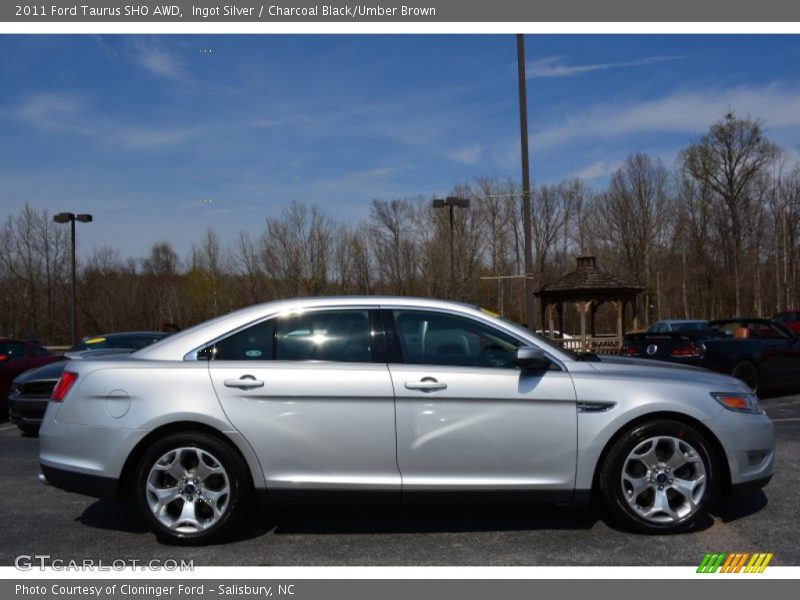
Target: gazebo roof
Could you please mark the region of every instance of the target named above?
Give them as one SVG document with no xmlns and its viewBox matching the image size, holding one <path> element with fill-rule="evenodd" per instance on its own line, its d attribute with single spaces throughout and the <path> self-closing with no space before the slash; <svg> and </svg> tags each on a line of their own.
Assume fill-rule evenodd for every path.
<svg viewBox="0 0 800 600">
<path fill-rule="evenodd" d="M 534 294 L 539 297 L 548 296 L 571 296 L 576 294 L 589 295 L 600 295 L 605 296 L 619 294 L 625 295 L 637 293 L 645 289 L 641 286 L 624 280 L 597 267 L 595 256 L 579 256 L 577 260 L 577 269 L 552 282 L 544 285 Z"/>
</svg>

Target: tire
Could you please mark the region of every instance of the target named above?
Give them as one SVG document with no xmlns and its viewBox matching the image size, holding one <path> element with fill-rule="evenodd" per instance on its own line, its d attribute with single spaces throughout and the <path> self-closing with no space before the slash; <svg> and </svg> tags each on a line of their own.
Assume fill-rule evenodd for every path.
<svg viewBox="0 0 800 600">
<path fill-rule="evenodd" d="M 247 466 L 237 452 L 227 443 L 209 434 L 197 432 L 180 432 L 168 435 L 152 444 L 140 459 L 135 473 L 134 488 L 135 502 L 145 521 L 161 540 L 178 545 L 196 545 L 212 543 L 231 533 L 247 511 L 250 494 Z"/>
<path fill-rule="evenodd" d="M 28 424 L 17 424 L 17 426 L 21 431 L 24 435 L 28 436 L 37 437 L 39 432 L 39 424 L 34 425 Z"/>
<path fill-rule="evenodd" d="M 759 382 L 759 374 L 757 366 L 752 362 L 748 360 L 743 360 L 736 364 L 732 370 L 731 375 L 744 382 L 755 391 L 757 391 Z"/>
<path fill-rule="evenodd" d="M 628 529 L 645 533 L 671 533 L 688 530 L 706 515 L 718 496 L 721 478 L 718 458 L 712 444 L 695 429 L 683 423 L 670 420 L 658 420 L 638 425 L 625 432 L 612 446 L 600 471 L 598 484 L 605 506 L 613 520 Z"/>
</svg>

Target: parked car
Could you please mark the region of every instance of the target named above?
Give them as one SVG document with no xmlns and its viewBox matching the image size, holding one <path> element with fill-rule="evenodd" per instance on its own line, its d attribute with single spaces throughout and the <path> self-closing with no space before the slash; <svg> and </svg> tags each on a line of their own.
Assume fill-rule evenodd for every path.
<svg viewBox="0 0 800 600">
<path fill-rule="evenodd" d="M 794 310 L 784 311 L 773 316 L 772 320 L 781 323 L 795 333 L 800 335 L 800 309 L 796 309 Z"/>
<path fill-rule="evenodd" d="M 448 498 L 456 502 L 499 494 L 552 503 L 582 505 L 594 494 L 603 500 L 611 516 L 630 528 L 656 533 L 686 529 L 727 493 L 764 486 L 773 474 L 774 428 L 750 389 L 738 379 L 696 368 L 612 356 L 576 355 L 551 345 L 523 327 L 464 304 L 426 299 L 386 297 L 328 297 L 277 301 L 243 309 L 188 329 L 130 355 L 70 361 L 56 385 L 40 431 L 40 463 L 45 480 L 58 488 L 95 496 L 132 499 L 147 524 L 164 540 L 185 544 L 215 541 L 239 524 L 252 499 L 264 506 L 291 498 L 310 501 L 372 492 L 391 499 Z"/>
<path fill-rule="evenodd" d="M 0 338 L 0 406 L 1 414 L 5 414 L 7 405 L 7 398 L 13 379 L 18 375 L 26 370 L 44 365 L 56 361 L 61 360 L 61 356 L 48 350 L 35 341 L 9 338 Z"/>
<path fill-rule="evenodd" d="M 620 352 L 623 356 L 640 357 L 702 367 L 739 378 L 755 390 L 800 389 L 800 338 L 781 323 L 764 319 L 749 318 L 711 321 L 706 330 L 683 331 L 663 333 L 643 333 L 626 335 Z"/>
<path fill-rule="evenodd" d="M 73 351 L 92 350 L 105 349 L 119 349 L 138 350 L 158 341 L 171 334 L 171 332 L 143 331 L 137 331 L 135 332 L 124 332 L 110 333 L 87 337 L 84 338 L 70 350 Z"/>
<path fill-rule="evenodd" d="M 646 331 L 648 333 L 664 333 L 676 331 L 686 331 L 702 329 L 707 329 L 710 321 L 701 319 L 671 319 L 657 321 L 650 325 Z"/>
<path fill-rule="evenodd" d="M 23 372 L 14 379 L 8 395 L 8 412 L 10 421 L 18 426 L 24 433 L 35 434 L 38 430 L 51 394 L 67 362 L 59 356 L 57 362 Z M 65 355 L 66 359 L 80 359 L 89 354 L 101 353 L 105 356 L 135 351 L 166 337 L 168 333 L 144 331 L 140 332 L 111 333 L 84 339 Z"/>
</svg>

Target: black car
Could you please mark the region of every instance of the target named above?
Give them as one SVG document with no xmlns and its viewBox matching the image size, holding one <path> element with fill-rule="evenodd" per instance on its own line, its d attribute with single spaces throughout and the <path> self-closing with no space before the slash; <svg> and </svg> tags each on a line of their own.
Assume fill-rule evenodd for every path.
<svg viewBox="0 0 800 600">
<path fill-rule="evenodd" d="M 44 366 L 28 370 L 16 377 L 13 382 L 8 397 L 8 409 L 10 421 L 18 426 L 24 433 L 31 434 L 37 433 L 52 391 L 68 360 L 61 360 Z M 78 360 L 88 355 L 127 353 L 143 348 L 169 335 L 168 333 L 145 331 L 107 334 L 85 338 L 66 354 L 64 358 Z"/>
<path fill-rule="evenodd" d="M 710 321 L 707 329 L 666 333 L 638 333 L 625 335 L 620 355 L 645 358 L 698 366 L 722 373 L 733 375 L 759 391 L 800 389 L 800 337 L 782 324 L 768 319 L 744 318 Z"/>
</svg>

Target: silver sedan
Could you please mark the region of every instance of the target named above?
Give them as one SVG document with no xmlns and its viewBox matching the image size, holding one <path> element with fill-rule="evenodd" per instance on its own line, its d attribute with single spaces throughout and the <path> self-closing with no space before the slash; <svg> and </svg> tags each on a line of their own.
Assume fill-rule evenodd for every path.
<svg viewBox="0 0 800 600">
<path fill-rule="evenodd" d="M 512 322 L 470 305 L 425 299 L 385 297 L 297 298 L 249 307 L 188 329 L 131 355 L 70 361 L 55 389 L 40 431 L 40 463 L 46 481 L 63 489 L 103 497 L 132 497 L 156 535 L 176 543 L 204 543 L 220 538 L 241 522 L 250 504 L 265 506 L 277 501 L 353 499 L 375 492 L 390 500 L 430 499 L 434 494 L 460 501 L 487 496 L 572 505 L 598 500 L 623 527 L 654 533 L 686 529 L 730 492 L 763 487 L 773 474 L 774 426 L 760 408 L 755 394 L 738 379 L 695 368 L 641 360 L 566 353 Z"/>
</svg>

